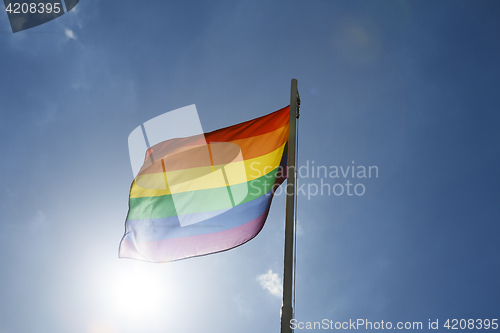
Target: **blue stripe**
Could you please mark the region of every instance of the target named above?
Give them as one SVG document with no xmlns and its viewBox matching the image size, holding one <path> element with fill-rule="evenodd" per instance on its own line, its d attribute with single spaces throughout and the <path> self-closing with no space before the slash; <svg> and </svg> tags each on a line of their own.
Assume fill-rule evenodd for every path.
<svg viewBox="0 0 500 333">
<path fill-rule="evenodd" d="M 132 236 L 136 241 L 143 242 L 171 239 L 209 234 L 231 229 L 237 227 L 255 219 L 261 215 L 269 208 L 271 199 L 271 191 L 253 200 L 237 206 L 221 214 L 201 222 L 183 227 L 181 227 L 177 216 L 164 218 L 152 219 L 128 220 L 126 224 L 127 228 L 126 232 L 127 234 L 126 238 Z"/>
</svg>

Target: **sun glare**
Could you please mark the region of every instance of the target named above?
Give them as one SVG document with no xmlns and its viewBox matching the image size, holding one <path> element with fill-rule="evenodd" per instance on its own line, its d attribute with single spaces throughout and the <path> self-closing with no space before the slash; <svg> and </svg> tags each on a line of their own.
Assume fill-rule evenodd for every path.
<svg viewBox="0 0 500 333">
<path fill-rule="evenodd" d="M 165 311 L 165 307 L 166 287 L 168 283 L 162 276 L 161 272 L 153 267 L 149 268 L 143 265 L 133 265 L 133 267 L 129 267 L 125 270 L 121 270 L 119 276 L 116 277 L 115 282 L 111 287 L 111 294 L 112 305 L 117 315 L 128 321 L 134 322 L 138 324 L 154 317 Z"/>
</svg>

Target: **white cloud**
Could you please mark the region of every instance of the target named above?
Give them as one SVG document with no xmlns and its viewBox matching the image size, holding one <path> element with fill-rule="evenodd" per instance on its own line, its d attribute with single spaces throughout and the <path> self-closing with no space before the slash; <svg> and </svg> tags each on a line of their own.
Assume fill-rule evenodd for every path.
<svg viewBox="0 0 500 333">
<path fill-rule="evenodd" d="M 65 34 L 68 38 L 76 40 L 77 39 L 73 31 L 67 28 L 65 30 Z"/>
<path fill-rule="evenodd" d="M 282 283 L 281 279 L 277 273 L 273 273 L 271 269 L 267 273 L 263 274 L 257 276 L 257 280 L 260 284 L 263 289 L 268 291 L 273 295 L 280 297 L 281 297 L 283 292 Z"/>
</svg>

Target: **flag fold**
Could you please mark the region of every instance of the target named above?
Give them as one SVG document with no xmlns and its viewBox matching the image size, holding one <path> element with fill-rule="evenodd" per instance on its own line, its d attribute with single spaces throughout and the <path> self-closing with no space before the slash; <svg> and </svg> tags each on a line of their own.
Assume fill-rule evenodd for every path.
<svg viewBox="0 0 500 333">
<path fill-rule="evenodd" d="M 254 238 L 261 231 L 268 214 L 274 190 L 286 179 L 287 149 L 289 126 L 289 105 L 268 115 L 201 135 L 184 138 L 171 139 L 157 144 L 147 150 L 143 166 L 130 186 L 129 207 L 125 225 L 125 233 L 120 243 L 119 256 L 153 262 L 167 262 L 229 250 Z"/>
</svg>

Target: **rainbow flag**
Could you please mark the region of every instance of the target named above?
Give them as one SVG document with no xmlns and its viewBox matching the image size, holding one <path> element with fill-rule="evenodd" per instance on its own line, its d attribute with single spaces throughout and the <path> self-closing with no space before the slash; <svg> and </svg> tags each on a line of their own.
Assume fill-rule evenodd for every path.
<svg viewBox="0 0 500 333">
<path fill-rule="evenodd" d="M 129 209 L 125 225 L 125 233 L 120 244 L 119 256 L 153 262 L 167 262 L 229 250 L 250 240 L 260 232 L 268 215 L 274 190 L 286 179 L 287 149 L 289 126 L 289 105 L 268 115 L 201 135 L 164 141 L 148 149 L 143 166 L 131 185 L 129 200 Z"/>
</svg>

